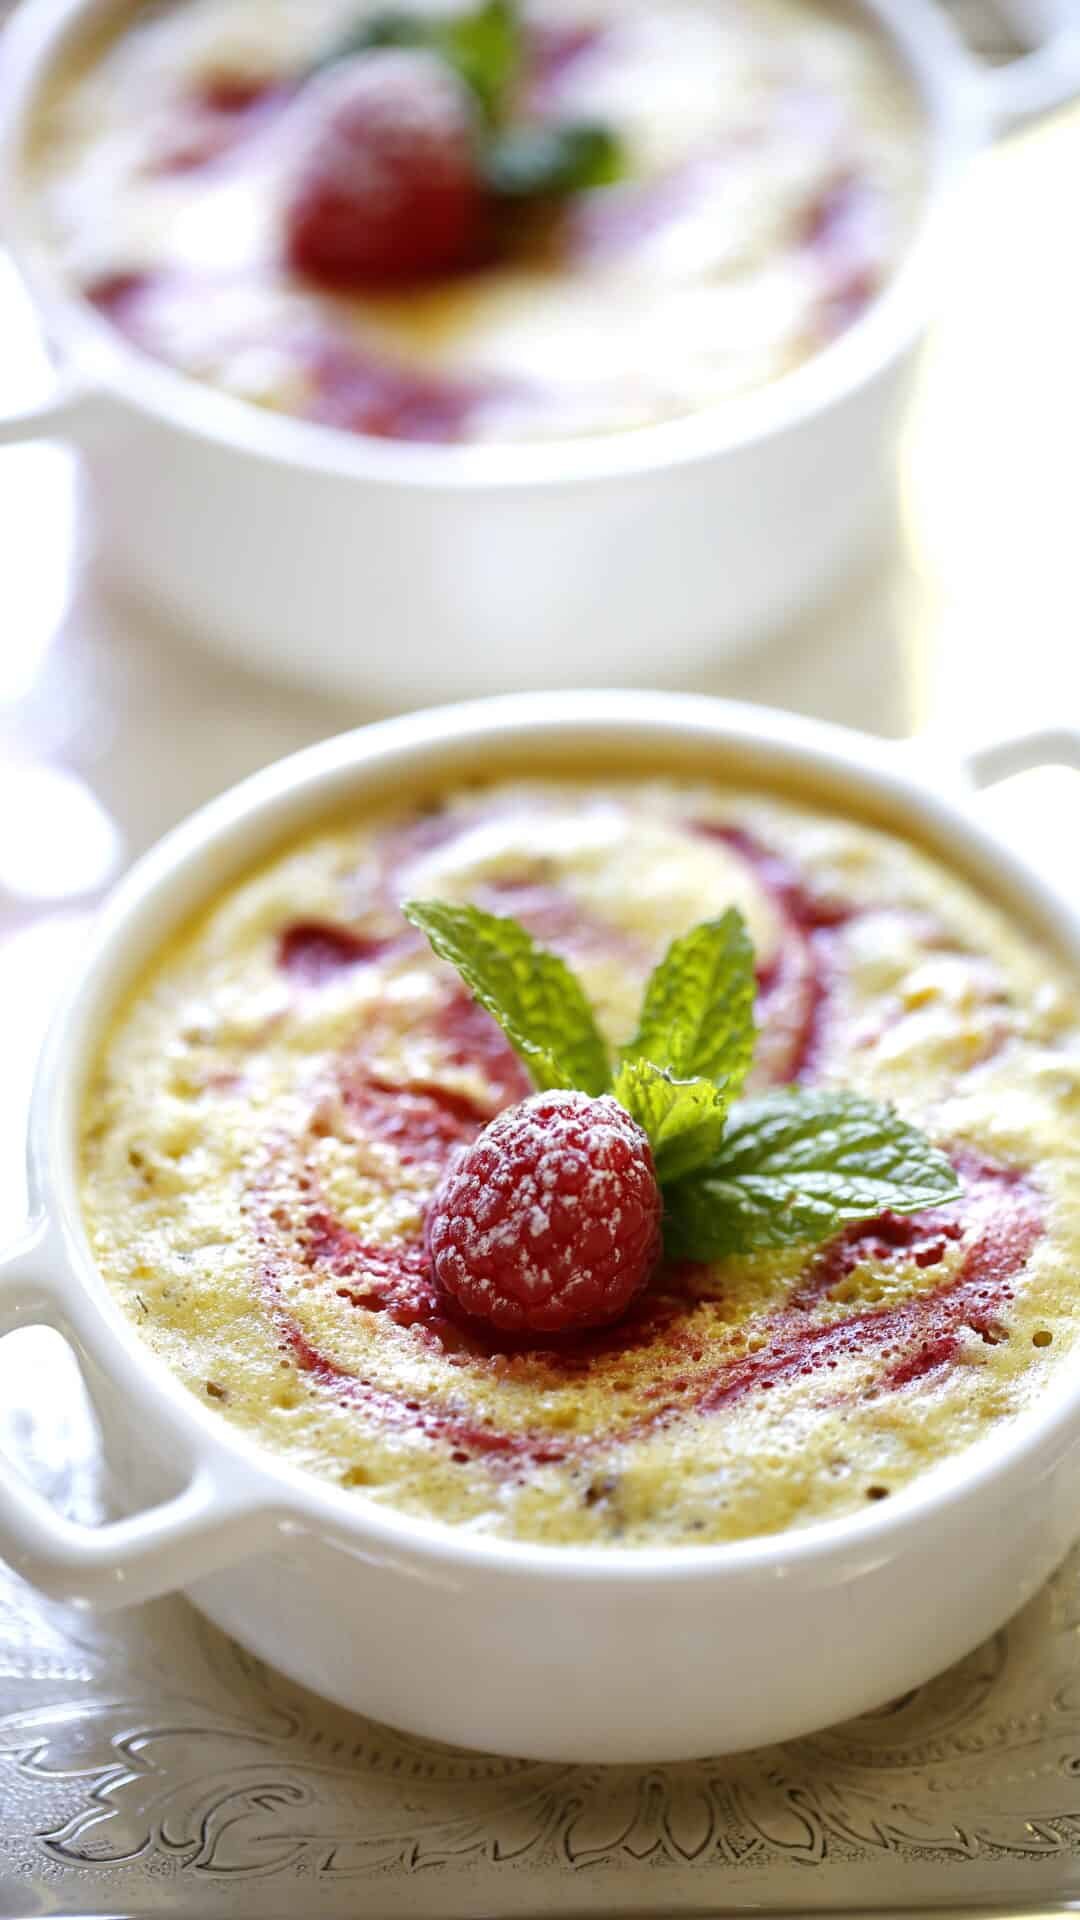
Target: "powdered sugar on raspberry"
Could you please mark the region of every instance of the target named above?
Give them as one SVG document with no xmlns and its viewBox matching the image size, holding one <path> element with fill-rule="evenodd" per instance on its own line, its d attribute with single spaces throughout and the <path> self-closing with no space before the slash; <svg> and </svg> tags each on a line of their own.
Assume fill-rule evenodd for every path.
<svg viewBox="0 0 1080 1920">
<path fill-rule="evenodd" d="M 451 1167 L 428 1213 L 427 1240 L 437 1279 L 470 1314 L 487 1319 L 504 1331 L 555 1332 L 604 1324 L 618 1317 L 646 1283 L 660 1255 L 661 1202 L 648 1140 L 633 1118 L 610 1096 L 594 1099 L 577 1092 L 540 1093 L 499 1115 Z"/>
<path fill-rule="evenodd" d="M 466 91 L 448 67 L 433 54 L 416 48 L 370 52 L 339 63 L 304 89 L 296 105 L 296 149 L 284 213 L 287 258 L 296 271 L 330 285 L 346 287 L 400 281 L 452 271 L 471 263 L 480 251 L 486 204 L 476 168 L 473 111 Z"/>
</svg>

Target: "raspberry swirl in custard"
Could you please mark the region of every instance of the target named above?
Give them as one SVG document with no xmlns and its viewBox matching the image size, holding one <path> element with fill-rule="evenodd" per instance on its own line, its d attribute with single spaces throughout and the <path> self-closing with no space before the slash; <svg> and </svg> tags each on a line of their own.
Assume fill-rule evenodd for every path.
<svg viewBox="0 0 1080 1920">
<path fill-rule="evenodd" d="M 1054 963 L 957 877 L 899 838 L 846 819 L 751 795 L 656 779 L 592 784 L 546 781 L 464 789 L 313 835 L 228 892 L 152 966 L 108 1036 L 83 1117 L 83 1207 L 103 1273 L 144 1337 L 192 1390 L 271 1449 L 324 1477 L 411 1512 L 523 1539 L 651 1544 L 720 1540 L 804 1524 L 882 1498 L 1022 1409 L 1071 1346 L 1080 1219 L 1080 1031 L 1074 994 Z M 900 1107 L 951 1157 L 963 1183 L 961 1198 L 919 1215 L 886 1215 L 840 1232 L 823 1246 L 661 1266 L 617 1322 L 574 1334 L 504 1333 L 471 1317 L 434 1278 L 424 1216 L 456 1153 L 530 1086 L 503 1035 L 399 913 L 402 898 L 428 894 L 510 914 L 571 962 L 613 1044 L 632 1032 L 644 979 L 673 936 L 735 904 L 752 933 L 758 971 L 756 1085 L 849 1086 Z"/>
</svg>

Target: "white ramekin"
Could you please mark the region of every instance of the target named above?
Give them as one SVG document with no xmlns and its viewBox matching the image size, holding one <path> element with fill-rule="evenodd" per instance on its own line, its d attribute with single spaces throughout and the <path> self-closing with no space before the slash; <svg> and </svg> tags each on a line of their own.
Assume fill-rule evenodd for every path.
<svg viewBox="0 0 1080 1920">
<path fill-rule="evenodd" d="M 992 132 L 1080 87 L 1080 33 L 1071 0 L 1048 0 L 1063 19 L 1041 50 L 1004 71 L 981 72 L 928 0 L 860 0 L 911 75 L 925 108 L 929 173 L 925 217 L 900 274 L 855 326 L 798 371 L 739 401 L 681 420 L 622 434 L 535 447 L 429 447 L 378 442 L 279 417 L 201 386 L 142 356 L 59 280 L 40 237 L 23 159 L 27 136 L 62 49 L 116 0 L 22 0 L 0 57 L 0 196 L 7 234 L 58 360 L 57 389 L 42 405 L 0 423 L 0 441 L 45 434 L 68 435 L 86 451 L 107 570 L 198 634 L 259 664 L 387 704 L 412 704 L 500 687 L 673 680 L 767 627 L 824 586 L 882 502 L 908 367 L 931 305 L 940 200 L 960 167 Z"/>
<path fill-rule="evenodd" d="M 59 1329 L 78 1353 L 106 1431 L 113 1467 L 135 1510 L 95 1530 L 59 1517 L 8 1463 L 0 1479 L 0 1552 L 50 1594 L 108 1607 L 181 1588 L 219 1625 L 296 1679 L 346 1705 L 426 1735 L 521 1755 L 564 1760 L 659 1761 L 775 1741 L 870 1708 L 959 1658 L 1027 1599 L 1080 1533 L 1080 1368 L 1061 1366 L 1038 1407 L 870 1511 L 768 1539 L 684 1549 L 555 1548 L 499 1541 L 403 1516 L 288 1467 L 196 1400 L 138 1338 L 94 1266 L 80 1220 L 74 1139 L 84 1073 L 111 1007 L 148 956 L 184 916 L 277 840 L 340 804 L 498 764 L 667 765 L 799 791 L 911 832 L 981 884 L 1080 970 L 1080 918 L 978 824 L 974 785 L 1043 760 L 1080 764 L 1080 735 L 1034 736 L 997 747 L 928 780 L 925 753 L 782 715 L 679 695 L 601 693 L 505 698 L 389 722 L 324 743 L 255 776 L 174 831 L 129 874 L 102 916 L 40 1064 L 31 1128 L 32 1227 L 0 1263 L 0 1331 L 39 1321 Z"/>
</svg>

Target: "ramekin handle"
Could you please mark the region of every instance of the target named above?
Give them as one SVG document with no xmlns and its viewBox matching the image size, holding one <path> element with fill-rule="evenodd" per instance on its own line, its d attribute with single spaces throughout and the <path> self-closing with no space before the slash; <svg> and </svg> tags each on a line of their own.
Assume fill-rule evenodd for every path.
<svg viewBox="0 0 1080 1920">
<path fill-rule="evenodd" d="M 1040 44 L 1011 62 L 982 71 L 980 81 L 994 127 L 1002 133 L 1066 104 L 1080 92 L 1080 21 L 1076 16 L 1075 0 L 1057 0 L 1051 11 L 1051 21 Z"/>
<path fill-rule="evenodd" d="M 0 1454 L 0 1555 L 34 1586 L 57 1599 L 107 1609 L 143 1601 L 186 1587 L 203 1576 L 239 1562 L 272 1543 L 279 1522 L 254 1481 L 225 1484 L 203 1462 L 182 1461 L 187 1481 L 176 1495 L 134 1515 L 92 1526 L 65 1519 L 24 1479 L 9 1456 Z M 24 1239 L 0 1257 L 0 1337 L 23 1325 L 47 1325 L 68 1336 L 64 1312 L 48 1283 L 48 1235 L 44 1224 L 31 1228 Z"/>
<path fill-rule="evenodd" d="M 49 438 L 77 438 L 89 412 L 94 396 L 81 378 L 71 370 L 54 372 L 51 388 L 32 405 L 14 411 L 0 412 L 0 446 Z"/>
<path fill-rule="evenodd" d="M 1080 770 L 1080 729 L 1063 725 L 1032 728 L 975 745 L 963 755 L 963 770 L 975 789 L 986 788 L 1012 776 L 1043 767 L 1058 766 Z"/>
</svg>

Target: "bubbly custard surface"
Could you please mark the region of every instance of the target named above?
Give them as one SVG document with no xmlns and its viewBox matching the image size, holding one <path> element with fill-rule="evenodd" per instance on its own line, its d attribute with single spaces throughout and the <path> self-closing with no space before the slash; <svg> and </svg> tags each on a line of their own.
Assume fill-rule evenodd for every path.
<svg viewBox="0 0 1080 1920">
<path fill-rule="evenodd" d="M 50 242 L 70 276 L 141 349 L 241 399 L 349 430 L 420 441 L 525 441 L 622 430 L 709 407 L 787 373 L 845 329 L 890 277 L 916 222 L 926 168 L 926 133 L 909 86 L 885 46 L 853 9 L 824 0 L 528 0 L 519 113 L 552 121 L 600 121 L 616 131 L 628 159 L 624 181 L 573 198 L 560 218 L 519 225 L 510 251 L 493 266 L 392 295 L 325 293 L 283 265 L 281 209 L 310 108 L 303 82 L 316 57 L 379 0 L 177 0 L 135 15 L 55 92 L 39 123 L 33 172 Z"/>
<path fill-rule="evenodd" d="M 1054 1369 L 1074 1365 L 1080 1237 L 1080 1024 L 1075 993 L 1057 965 L 958 878 L 901 840 L 862 825 L 767 798 L 660 780 L 479 785 L 313 835 L 228 892 L 154 964 L 110 1031 L 83 1113 L 83 1205 L 92 1246 L 109 1284 L 143 1336 L 198 1397 L 293 1464 L 406 1511 L 505 1536 L 545 1542 L 701 1543 L 776 1531 L 864 1508 L 1031 1404 Z M 965 1186 L 956 1205 L 850 1229 L 824 1248 L 664 1269 L 622 1324 L 602 1332 L 528 1345 L 469 1326 L 435 1290 L 421 1242 L 422 1213 L 449 1155 L 527 1083 L 496 1027 L 399 916 L 401 898 L 437 895 L 513 913 L 578 969 L 613 1043 L 632 1032 L 644 977 L 674 935 L 736 903 L 749 920 L 759 965 L 757 1084 L 842 1082 L 894 1102 L 951 1153 Z"/>
</svg>

